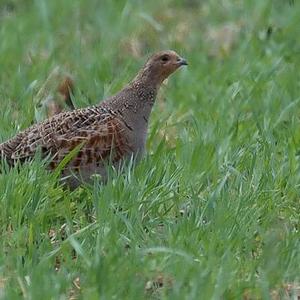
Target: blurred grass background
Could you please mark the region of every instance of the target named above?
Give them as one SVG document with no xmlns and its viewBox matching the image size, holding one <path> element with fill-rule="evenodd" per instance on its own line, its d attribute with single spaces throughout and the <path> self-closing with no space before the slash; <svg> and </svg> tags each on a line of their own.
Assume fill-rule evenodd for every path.
<svg viewBox="0 0 300 300">
<path fill-rule="evenodd" d="M 55 175 L 47 173 L 38 161 L 0 176 L 0 298 L 7 299 L 215 299 L 286 299 L 299 296 L 300 252 L 299 156 L 300 136 L 299 126 L 300 50 L 300 6 L 297 1 L 179 0 L 143 1 L 47 0 L 0 0 L 0 142 L 36 121 L 34 97 L 53 69 L 58 66 L 72 74 L 76 83 L 74 103 L 79 107 L 95 104 L 105 97 L 114 93 L 132 79 L 150 53 L 163 49 L 174 49 L 189 61 L 188 69 L 178 71 L 161 90 L 152 116 L 148 142 L 148 156 L 132 171 L 128 170 L 122 177 L 115 177 L 104 187 L 98 183 L 70 192 L 57 185 Z"/>
</svg>

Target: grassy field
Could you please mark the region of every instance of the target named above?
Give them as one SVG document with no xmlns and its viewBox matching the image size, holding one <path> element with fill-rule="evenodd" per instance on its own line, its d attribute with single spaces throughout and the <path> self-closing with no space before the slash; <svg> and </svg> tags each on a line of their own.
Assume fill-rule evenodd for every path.
<svg viewBox="0 0 300 300">
<path fill-rule="evenodd" d="M 300 5 L 299 1 L 223 0 L 198 1 L 194 0 L 129 1 L 64 0 L 0 0 L 0 142 L 42 117 L 36 102 L 36 94 L 54 68 L 58 66 L 72 74 L 76 80 L 75 101 L 77 108 L 93 104 L 117 91 L 132 78 L 150 53 L 163 49 L 174 49 L 189 61 L 189 66 L 173 75 L 161 90 L 152 115 L 146 156 L 138 166 L 121 176 L 114 176 L 104 187 L 95 179 L 94 185 L 83 187 L 71 192 L 58 185 L 55 175 L 47 173 L 41 162 L 37 160 L 21 168 L 20 172 L 13 170 L 0 176 L 0 299 L 290 299 L 300 296 L 300 160 Z"/>
</svg>

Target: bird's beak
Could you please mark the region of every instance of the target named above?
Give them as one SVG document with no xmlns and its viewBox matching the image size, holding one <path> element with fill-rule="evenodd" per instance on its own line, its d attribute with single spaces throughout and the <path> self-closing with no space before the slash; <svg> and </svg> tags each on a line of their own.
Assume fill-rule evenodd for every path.
<svg viewBox="0 0 300 300">
<path fill-rule="evenodd" d="M 188 65 L 188 64 L 186 60 L 187 59 L 181 58 L 180 57 L 179 63 L 178 61 L 179 66 Z"/>
</svg>

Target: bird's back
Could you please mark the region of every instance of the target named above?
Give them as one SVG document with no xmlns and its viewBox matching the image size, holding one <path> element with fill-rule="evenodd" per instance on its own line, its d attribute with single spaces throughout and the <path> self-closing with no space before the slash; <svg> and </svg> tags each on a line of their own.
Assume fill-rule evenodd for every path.
<svg viewBox="0 0 300 300">
<path fill-rule="evenodd" d="M 69 168 L 76 170 L 91 163 L 100 165 L 100 163 L 109 157 L 113 151 L 113 159 L 116 160 L 127 152 L 129 152 L 130 145 L 127 145 L 126 128 L 121 118 L 111 110 L 107 108 L 94 106 L 92 107 L 65 112 L 61 113 L 50 118 L 41 123 L 34 125 L 4 143 L 0 144 L 0 152 L 2 157 L 12 166 L 17 161 L 24 161 L 32 159 L 39 150 L 43 156 L 51 155 L 50 167 L 55 168 L 60 161 L 71 151 L 78 146 L 78 152 L 69 164 Z"/>
</svg>

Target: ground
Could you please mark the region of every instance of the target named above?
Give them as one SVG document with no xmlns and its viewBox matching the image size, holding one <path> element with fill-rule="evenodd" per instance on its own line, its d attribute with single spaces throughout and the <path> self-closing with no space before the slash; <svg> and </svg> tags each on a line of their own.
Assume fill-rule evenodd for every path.
<svg viewBox="0 0 300 300">
<path fill-rule="evenodd" d="M 123 176 L 112 175 L 107 185 L 102 186 L 96 177 L 94 184 L 71 192 L 58 185 L 57 174 L 48 174 L 39 158 L 19 170 L 14 169 L 0 174 L 0 297 L 6 299 L 276 299 L 299 298 L 300 250 L 299 154 L 300 146 L 300 6 L 298 1 L 224 0 L 199 1 L 193 0 L 129 1 L 59 0 L 0 0 L 0 142 L 43 117 L 35 97 L 51 72 L 58 67 L 71 74 L 77 82 L 73 98 L 76 108 L 94 104 L 117 91 L 132 78 L 150 53 L 163 49 L 173 49 L 188 60 L 189 66 L 173 75 L 161 90 L 152 115 L 146 156 L 136 168 L 126 168 Z"/>
</svg>

